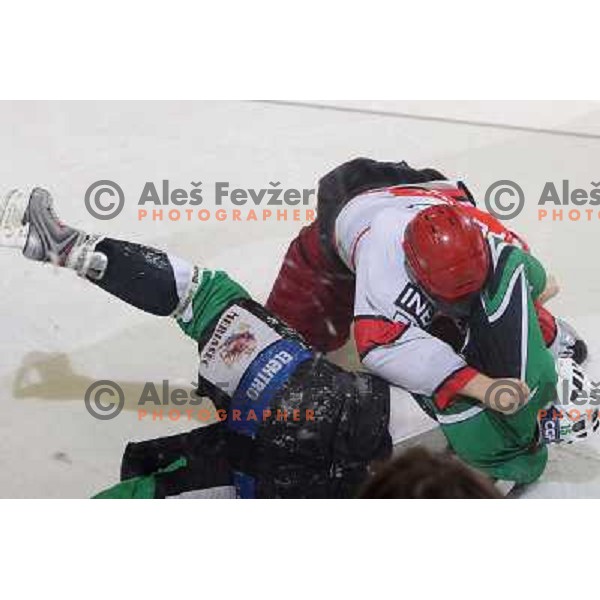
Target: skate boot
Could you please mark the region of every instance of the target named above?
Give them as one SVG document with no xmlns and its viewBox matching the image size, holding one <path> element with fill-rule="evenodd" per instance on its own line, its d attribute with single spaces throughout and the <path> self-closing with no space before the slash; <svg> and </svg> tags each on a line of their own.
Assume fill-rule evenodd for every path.
<svg viewBox="0 0 600 600">
<path fill-rule="evenodd" d="M 30 196 L 28 205 L 23 218 L 24 225 L 29 227 L 27 239 L 22 253 L 29 259 L 45 262 L 49 262 L 75 270 L 80 276 L 98 280 L 104 275 L 107 263 L 107 257 L 102 253 L 95 251 L 95 247 L 102 240 L 101 236 L 87 234 L 69 226 L 60 220 L 54 209 L 54 203 L 51 195 L 47 190 L 40 188 L 34 188 Z"/>
<path fill-rule="evenodd" d="M 16 190 L 10 193 L 0 201 L 0 245 L 20 248 L 24 256 L 32 260 L 50 263 L 75 270 L 79 275 L 96 279 L 101 279 L 106 268 L 107 260 L 105 255 L 94 250 L 102 236 L 90 235 L 69 226 L 62 222 L 54 211 L 53 200 L 48 191 L 41 188 L 36 188 L 31 192 L 28 202 L 23 192 Z"/>
<path fill-rule="evenodd" d="M 577 364 L 582 365 L 587 358 L 588 354 L 587 344 L 581 337 L 573 327 L 561 318 L 556 317 L 557 333 L 556 339 L 553 345 L 556 346 L 556 353 L 559 358 L 572 358 Z"/>
</svg>

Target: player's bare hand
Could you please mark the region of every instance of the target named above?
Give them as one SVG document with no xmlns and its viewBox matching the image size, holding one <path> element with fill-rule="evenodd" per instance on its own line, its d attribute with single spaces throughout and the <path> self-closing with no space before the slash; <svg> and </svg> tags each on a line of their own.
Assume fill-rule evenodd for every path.
<svg viewBox="0 0 600 600">
<path fill-rule="evenodd" d="M 514 414 L 526 404 L 530 396 L 530 389 L 524 381 L 514 378 L 501 378 L 492 380 L 484 397 L 483 402 L 487 407 L 497 412 L 509 415 Z"/>
<path fill-rule="evenodd" d="M 560 287 L 555 277 L 551 275 L 548 276 L 546 286 L 544 290 L 539 296 L 537 300 L 542 304 L 544 304 L 557 295 L 560 291 Z"/>
</svg>

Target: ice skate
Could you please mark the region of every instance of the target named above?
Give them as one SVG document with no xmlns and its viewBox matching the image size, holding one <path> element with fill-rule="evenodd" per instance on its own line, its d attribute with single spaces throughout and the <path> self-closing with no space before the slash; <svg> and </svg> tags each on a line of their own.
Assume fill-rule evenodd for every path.
<svg viewBox="0 0 600 600">
<path fill-rule="evenodd" d="M 32 260 L 50 263 L 75 270 L 79 275 L 99 279 L 105 271 L 107 260 L 105 255 L 95 251 L 95 246 L 101 240 L 100 236 L 89 235 L 65 224 L 55 212 L 53 198 L 47 190 L 34 187 L 27 202 L 25 194 L 18 190 L 11 191 L 0 203 L 0 246 L 20 248 L 24 256 Z"/>
<path fill-rule="evenodd" d="M 577 364 L 581 365 L 586 361 L 588 354 L 587 344 L 570 324 L 560 318 L 556 318 L 557 326 L 557 339 L 555 342 L 557 355 L 561 358 L 572 358 Z"/>
<path fill-rule="evenodd" d="M 33 188 L 23 219 L 24 226 L 28 226 L 28 233 L 25 245 L 23 249 L 23 254 L 30 259 L 43 262 L 51 262 L 60 266 L 65 266 L 70 253 L 81 236 L 81 232 L 64 224 L 59 218 L 54 209 L 54 202 L 48 191 L 41 188 Z"/>
</svg>

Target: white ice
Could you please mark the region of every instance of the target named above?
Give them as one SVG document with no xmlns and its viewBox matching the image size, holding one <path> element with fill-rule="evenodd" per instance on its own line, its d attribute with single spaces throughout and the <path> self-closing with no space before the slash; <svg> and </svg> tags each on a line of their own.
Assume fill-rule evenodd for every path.
<svg viewBox="0 0 600 600">
<path fill-rule="evenodd" d="M 0 193 L 17 186 L 45 185 L 54 193 L 61 216 L 78 227 L 162 247 L 202 265 L 226 269 L 260 299 L 265 299 L 287 244 L 302 224 L 290 222 L 139 222 L 134 201 L 127 202 L 123 214 L 111 221 L 97 221 L 87 213 L 82 200 L 89 184 L 100 179 L 116 180 L 131 196 L 139 195 L 145 182 L 168 179 L 175 185 L 189 188 L 189 182 L 201 180 L 207 190 L 217 181 L 232 181 L 232 186 L 261 188 L 280 180 L 285 187 L 311 188 L 319 175 L 342 161 L 361 155 L 384 159 L 405 159 L 417 166 L 433 166 L 453 176 L 464 178 L 479 198 L 493 181 L 509 178 L 520 183 L 529 199 L 513 227 L 525 235 L 535 252 L 558 277 L 564 290 L 551 307 L 570 320 L 583 332 L 592 352 L 589 368 L 593 380 L 600 372 L 600 281 L 597 277 L 597 234 L 600 222 L 537 221 L 537 199 L 545 182 L 571 179 L 572 185 L 590 190 L 592 181 L 599 181 L 600 105 L 596 103 L 422 103 L 411 102 L 323 103 L 416 115 L 556 130 L 561 135 L 449 122 L 256 103 L 135 103 L 81 103 L 5 102 L 0 105 Z M 0 497 L 87 497 L 116 481 L 124 443 L 192 428 L 193 424 L 140 420 L 134 410 L 126 410 L 114 420 L 103 422 L 90 418 L 81 399 L 88 384 L 97 379 L 116 379 L 130 395 L 139 393 L 142 382 L 167 379 L 186 387 L 196 376 L 196 349 L 171 323 L 137 312 L 70 273 L 25 261 L 17 252 L 0 251 L 1 334 L 0 339 Z M 523 497 L 600 497 L 600 438 L 587 443 L 553 450 L 544 478 L 524 492 Z M 432 427 L 407 396 L 399 393 L 393 406 L 395 438 L 408 438 Z M 568 133 L 592 134 L 598 137 L 576 137 Z"/>
</svg>

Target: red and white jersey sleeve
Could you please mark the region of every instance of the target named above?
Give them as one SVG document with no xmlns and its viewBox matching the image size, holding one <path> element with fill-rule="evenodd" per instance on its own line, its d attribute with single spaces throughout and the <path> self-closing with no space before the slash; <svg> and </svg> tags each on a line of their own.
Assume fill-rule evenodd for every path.
<svg viewBox="0 0 600 600">
<path fill-rule="evenodd" d="M 374 198 L 366 199 L 354 213 L 342 211 L 336 226 L 338 246 L 343 259 L 356 272 L 356 286 L 354 332 L 358 351 L 364 365 L 370 370 L 390 382 L 411 392 L 435 397 L 437 404 L 442 408 L 448 405 L 454 396 L 477 372 L 469 367 L 461 356 L 447 344 L 426 332 L 436 311 L 435 303 L 409 278 L 405 266 L 402 242 L 405 227 L 417 212 L 440 201 L 432 198 L 398 199 L 391 203 L 382 190 L 381 202 L 373 202 Z M 370 218 L 365 217 L 370 203 Z"/>
</svg>

